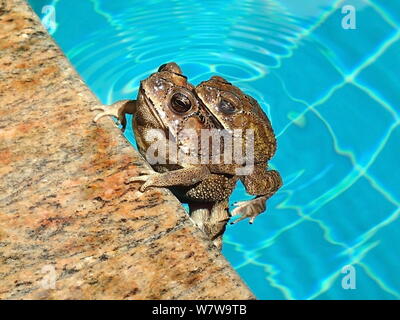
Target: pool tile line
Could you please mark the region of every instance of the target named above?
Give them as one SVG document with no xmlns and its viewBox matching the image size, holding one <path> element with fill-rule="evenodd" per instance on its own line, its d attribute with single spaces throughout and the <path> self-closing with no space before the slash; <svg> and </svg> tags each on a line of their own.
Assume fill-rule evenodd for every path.
<svg viewBox="0 0 400 320">
<path fill-rule="evenodd" d="M 343 150 L 339 147 L 338 139 L 337 138 L 333 130 L 330 125 L 329 121 L 326 120 L 314 107 L 310 106 L 309 105 L 309 110 L 316 114 L 318 118 L 322 121 L 327 128 L 333 140 L 335 151 L 339 154 L 340 154 L 349 158 L 353 166 L 356 170 L 359 170 L 363 167 L 358 164 L 358 163 L 353 153 L 349 151 Z M 294 101 L 301 103 L 307 107 L 307 103 L 303 100 L 292 97 L 285 86 L 283 82 L 279 77 L 280 76 L 276 76 L 281 82 L 282 85 L 287 96 Z M 393 130 L 394 130 L 397 125 L 398 121 L 393 124 L 394 125 Z M 386 140 L 390 138 L 390 136 L 388 136 Z M 392 131 L 390 128 L 388 130 Z"/>
<path fill-rule="evenodd" d="M 330 16 L 336 12 L 336 11 L 345 0 L 335 0 L 329 10 L 322 14 L 315 24 L 311 25 L 310 28 L 302 30 L 296 39 L 292 39 L 293 41 L 294 47 L 290 50 L 288 54 L 277 57 L 278 58 L 278 62 L 277 66 L 271 68 L 278 69 L 281 67 L 281 60 L 289 58 L 293 56 L 293 52 L 298 48 L 297 44 L 310 35 L 316 29 L 326 21 Z"/>
<path fill-rule="evenodd" d="M 321 283 L 319 290 L 307 297 L 307 300 L 311 300 L 318 299 L 318 295 L 319 296 L 326 292 L 331 288 L 341 275 L 343 276 L 342 271 L 343 267 L 350 265 L 354 266 L 358 265 L 368 252 L 374 248 L 379 245 L 379 241 L 375 241 L 377 242 L 372 243 L 368 246 L 350 261 L 340 266 L 337 271 L 333 272 L 330 276 L 326 277 Z M 382 290 L 386 291 L 395 296 L 400 295 L 384 285 L 384 282 L 371 272 L 368 275 L 372 280 L 381 285 Z"/>
<path fill-rule="evenodd" d="M 400 31 L 397 31 L 396 34 L 391 37 L 387 40 L 382 43 L 376 50 L 376 52 L 367 58 L 357 67 L 349 74 L 342 71 L 343 81 L 339 83 L 332 86 L 327 92 L 324 96 L 310 104 L 305 101 L 301 99 L 292 97 L 285 85 L 283 81 L 280 79 L 288 95 L 292 100 L 297 102 L 301 102 L 307 105 L 306 109 L 297 115 L 297 117 L 289 122 L 277 135 L 277 138 L 284 133 L 291 125 L 295 124 L 297 120 L 304 116 L 307 112 L 324 103 L 339 89 L 343 87 L 346 83 L 352 83 L 355 77 L 362 71 L 367 67 L 378 59 L 391 45 L 400 39 Z M 380 103 L 384 105 L 386 103 L 382 102 Z"/>
<path fill-rule="evenodd" d="M 364 1 L 370 5 L 375 11 L 379 13 L 382 18 L 390 25 L 399 31 L 400 27 L 393 19 L 389 13 L 378 4 L 374 1 L 368 0 L 362 0 Z M 383 1 L 388 1 L 386 0 L 385 0 Z"/>
</svg>

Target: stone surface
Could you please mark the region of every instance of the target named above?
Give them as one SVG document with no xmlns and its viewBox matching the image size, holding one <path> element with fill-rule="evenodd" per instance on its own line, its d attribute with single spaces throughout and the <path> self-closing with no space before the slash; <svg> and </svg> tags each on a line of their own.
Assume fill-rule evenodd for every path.
<svg viewBox="0 0 400 320">
<path fill-rule="evenodd" d="M 0 0 L 0 268 L 0 299 L 253 299 L 253 295 L 226 261 L 200 231 L 196 229 L 179 203 L 168 190 L 152 188 L 141 194 L 136 183 L 125 184 L 124 180 L 147 166 L 135 150 L 130 146 L 114 123 L 109 118 L 96 125 L 92 121 L 93 113 L 88 110 L 98 102 L 42 27 L 38 18 L 23 0 Z"/>
</svg>

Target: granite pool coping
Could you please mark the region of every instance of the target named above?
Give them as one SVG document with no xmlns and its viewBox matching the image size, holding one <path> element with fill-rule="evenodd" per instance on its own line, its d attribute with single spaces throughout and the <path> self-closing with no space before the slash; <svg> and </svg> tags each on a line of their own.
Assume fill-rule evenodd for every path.
<svg viewBox="0 0 400 320">
<path fill-rule="evenodd" d="M 96 124 L 92 123 L 93 113 L 89 109 L 99 101 L 82 81 L 24 0 L 1 0 L 0 5 L 0 170 L 0 299 L 254 299 L 253 295 L 227 261 L 200 231 L 196 229 L 176 198 L 166 189 L 151 188 L 144 193 L 139 193 L 137 184 L 124 184 L 126 177 L 137 174 L 140 169 L 148 166 L 138 153 L 130 146 L 112 120 L 106 119 Z"/>
</svg>

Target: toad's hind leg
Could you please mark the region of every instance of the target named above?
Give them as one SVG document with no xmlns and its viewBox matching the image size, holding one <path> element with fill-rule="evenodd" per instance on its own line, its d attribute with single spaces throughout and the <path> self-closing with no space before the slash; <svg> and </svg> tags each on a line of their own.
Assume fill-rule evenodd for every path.
<svg viewBox="0 0 400 320">
<path fill-rule="evenodd" d="M 225 201 L 220 201 L 216 202 L 211 210 L 210 217 L 206 226 L 207 233 L 210 233 L 210 238 L 213 242 L 216 247 L 220 250 L 222 250 L 222 241 L 223 235 L 226 229 L 226 226 L 230 218 L 230 214 L 228 208 L 228 200 L 223 200 Z"/>
<path fill-rule="evenodd" d="M 190 215 L 196 226 L 201 229 L 219 250 L 223 249 L 222 248 L 222 238 L 226 228 L 230 215 L 228 209 L 228 200 L 225 200 L 212 203 L 189 203 Z"/>
<path fill-rule="evenodd" d="M 232 223 L 236 223 L 246 218 L 250 218 L 250 223 L 253 223 L 254 219 L 266 209 L 266 202 L 282 185 L 282 179 L 279 173 L 274 170 L 268 171 L 264 168 L 260 166 L 257 166 L 251 175 L 245 176 L 241 178 L 248 193 L 257 196 L 254 199 L 246 201 L 236 202 L 236 207 L 232 212 L 233 216 L 238 215 L 242 216 Z"/>
<path fill-rule="evenodd" d="M 116 117 L 122 126 L 122 129 L 125 130 L 126 126 L 126 114 L 135 114 L 137 105 L 137 100 L 121 100 L 109 106 L 107 105 L 100 105 L 92 107 L 90 111 L 99 110 L 104 111 L 97 114 L 93 120 L 95 123 L 101 118 L 105 116 L 111 116 Z"/>
</svg>

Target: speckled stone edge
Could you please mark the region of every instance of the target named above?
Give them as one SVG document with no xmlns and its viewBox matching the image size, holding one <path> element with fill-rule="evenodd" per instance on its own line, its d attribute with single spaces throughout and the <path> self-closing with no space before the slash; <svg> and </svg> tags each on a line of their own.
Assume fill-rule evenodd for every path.
<svg viewBox="0 0 400 320">
<path fill-rule="evenodd" d="M 167 189 L 151 188 L 144 193 L 139 193 L 137 183 L 125 184 L 126 178 L 137 173 L 148 165 L 130 145 L 112 121 L 106 118 L 96 125 L 92 121 L 93 114 L 88 110 L 99 102 L 82 81 L 42 26 L 38 18 L 24 0 L 0 0 L 0 23 L 2 30 L 0 37 L 0 299 L 255 299 L 237 274 L 200 231 L 195 228 L 176 198 Z"/>
</svg>

